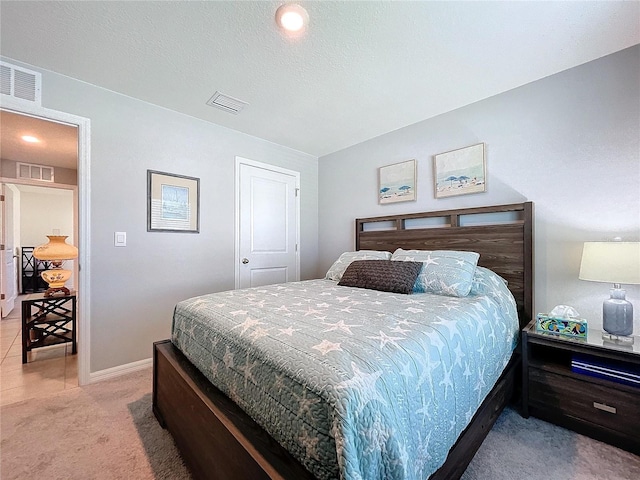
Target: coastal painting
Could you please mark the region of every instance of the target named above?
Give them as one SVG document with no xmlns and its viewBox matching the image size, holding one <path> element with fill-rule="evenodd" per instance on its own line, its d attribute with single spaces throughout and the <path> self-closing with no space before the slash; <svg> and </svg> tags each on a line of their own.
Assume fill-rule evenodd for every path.
<svg viewBox="0 0 640 480">
<path fill-rule="evenodd" d="M 378 192 L 379 204 L 384 204 L 411 201 L 416 201 L 416 159 L 385 166 L 379 168 L 379 188 Z"/>
<path fill-rule="evenodd" d="M 199 233 L 199 179 L 197 178 L 163 172 L 147 170 L 147 231 Z"/>
<path fill-rule="evenodd" d="M 162 184 L 161 205 L 161 217 L 164 219 L 170 219 L 188 221 L 189 217 L 189 190 L 188 188 L 171 185 L 166 185 Z"/>
<path fill-rule="evenodd" d="M 435 198 L 442 198 L 466 194 L 485 192 L 486 186 L 485 143 L 475 145 L 435 155 L 434 160 Z"/>
</svg>

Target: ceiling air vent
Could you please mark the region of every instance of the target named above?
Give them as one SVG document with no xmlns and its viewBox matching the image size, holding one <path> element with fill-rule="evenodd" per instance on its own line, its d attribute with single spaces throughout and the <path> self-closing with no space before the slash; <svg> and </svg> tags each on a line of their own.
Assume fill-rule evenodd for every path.
<svg viewBox="0 0 640 480">
<path fill-rule="evenodd" d="M 0 90 L 3 95 L 7 95 L 17 99 L 29 101 L 41 106 L 41 73 L 36 72 L 4 62 L 0 62 Z"/>
<path fill-rule="evenodd" d="M 229 113 L 236 114 L 240 113 L 243 109 L 248 103 L 233 97 L 223 94 L 219 92 L 215 92 L 215 93 L 206 103 L 211 106 L 219 108 Z"/>
</svg>

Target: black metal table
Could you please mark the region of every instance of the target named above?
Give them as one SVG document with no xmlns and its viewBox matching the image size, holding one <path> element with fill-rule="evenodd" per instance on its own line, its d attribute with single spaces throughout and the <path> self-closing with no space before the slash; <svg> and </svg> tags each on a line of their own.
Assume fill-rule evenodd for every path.
<svg viewBox="0 0 640 480">
<path fill-rule="evenodd" d="M 22 303 L 22 364 L 27 363 L 27 353 L 33 349 L 63 343 L 72 343 L 72 353 L 77 354 L 77 339 L 76 294 L 47 297 L 42 293 L 29 295 Z"/>
</svg>

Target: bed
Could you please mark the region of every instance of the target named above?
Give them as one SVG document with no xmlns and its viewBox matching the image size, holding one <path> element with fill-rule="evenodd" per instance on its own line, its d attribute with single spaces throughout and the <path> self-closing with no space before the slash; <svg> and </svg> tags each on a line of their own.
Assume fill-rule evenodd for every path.
<svg viewBox="0 0 640 480">
<path fill-rule="evenodd" d="M 511 348 L 499 359 L 481 365 L 471 357 L 485 348 L 472 342 L 470 351 L 444 354 L 437 375 L 423 362 L 409 360 L 428 357 L 430 349 L 443 349 L 432 342 L 445 332 L 456 330 L 445 311 L 468 317 L 471 328 L 478 324 L 474 311 L 487 310 L 497 318 L 510 307 L 506 304 L 495 304 L 484 297 L 464 299 L 443 295 L 441 305 L 431 306 L 432 294 L 401 296 L 384 292 L 339 286 L 325 279 L 222 293 L 181 302 L 176 309 L 172 340 L 154 344 L 154 375 L 153 410 L 161 424 L 169 429 L 195 478 L 357 478 L 362 471 L 376 472 L 375 477 L 416 478 L 459 478 L 512 394 L 520 359 L 517 344 L 520 328 L 530 320 L 532 308 L 532 203 L 518 204 L 370 218 L 356 219 L 356 251 L 451 250 L 480 253 L 479 266 L 488 268 L 506 280 L 517 311 Z M 448 376 L 465 355 L 474 368 L 495 369 L 490 385 L 481 385 L 474 376 L 469 394 L 454 395 Z M 414 402 L 402 393 L 410 382 L 444 388 L 430 388 L 420 415 L 415 415 L 416 405 L 404 412 L 402 406 Z M 308 319 L 305 331 L 307 347 L 280 342 L 280 336 L 289 336 Z M 436 307 L 441 328 L 436 336 L 432 326 L 421 326 L 417 318 Z M 383 380 L 385 394 L 369 389 L 366 378 L 375 383 L 382 371 L 391 370 L 397 364 L 397 374 Z M 360 352 L 346 347 L 356 329 L 365 328 L 357 336 L 368 339 Z M 411 342 L 401 340 L 406 332 L 399 322 L 412 323 Z M 431 429 L 410 428 L 428 418 L 436 423 Z M 246 398 L 245 388 L 260 385 L 258 397 Z M 281 356 L 261 357 L 259 352 L 282 349 Z M 384 367 L 364 371 L 377 356 Z M 313 425 L 310 418 L 327 416 L 326 424 Z M 244 335 L 253 346 L 249 350 L 238 343 Z M 382 310 L 388 302 L 402 304 L 394 310 Z M 212 309 L 221 318 L 209 326 Z M 383 322 L 401 329 L 391 335 Z M 408 382 L 403 373 L 412 371 L 416 378 Z M 277 368 L 287 370 L 287 375 L 278 377 Z M 331 404 L 333 409 L 328 415 L 323 402 Z M 290 319 L 296 310 L 300 311 L 293 325 Z M 224 370 L 239 378 L 225 378 Z M 441 405 L 453 405 L 447 414 Z M 350 354 L 340 354 L 341 344 Z M 343 395 L 349 385 L 357 388 Z M 344 307 L 344 317 L 335 316 Z M 342 359 L 331 364 L 331 356 Z M 434 440 L 426 438 L 433 429 Z M 366 357 L 366 362 L 353 361 Z"/>
</svg>

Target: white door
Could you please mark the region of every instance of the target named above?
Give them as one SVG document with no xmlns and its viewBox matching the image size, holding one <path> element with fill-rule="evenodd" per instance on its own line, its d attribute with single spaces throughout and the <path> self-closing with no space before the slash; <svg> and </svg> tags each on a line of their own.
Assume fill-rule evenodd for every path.
<svg viewBox="0 0 640 480">
<path fill-rule="evenodd" d="M 238 226 L 236 284 L 238 289 L 299 280 L 298 233 L 299 229 L 298 198 L 299 173 L 278 168 L 244 159 L 237 158 L 237 208 Z"/>
<path fill-rule="evenodd" d="M 15 248 L 13 237 L 13 191 L 3 183 L 0 187 L 1 202 L 0 228 L 1 232 L 0 247 L 0 302 L 1 318 L 6 316 L 14 309 L 17 292 L 16 260 L 14 256 Z"/>
</svg>

